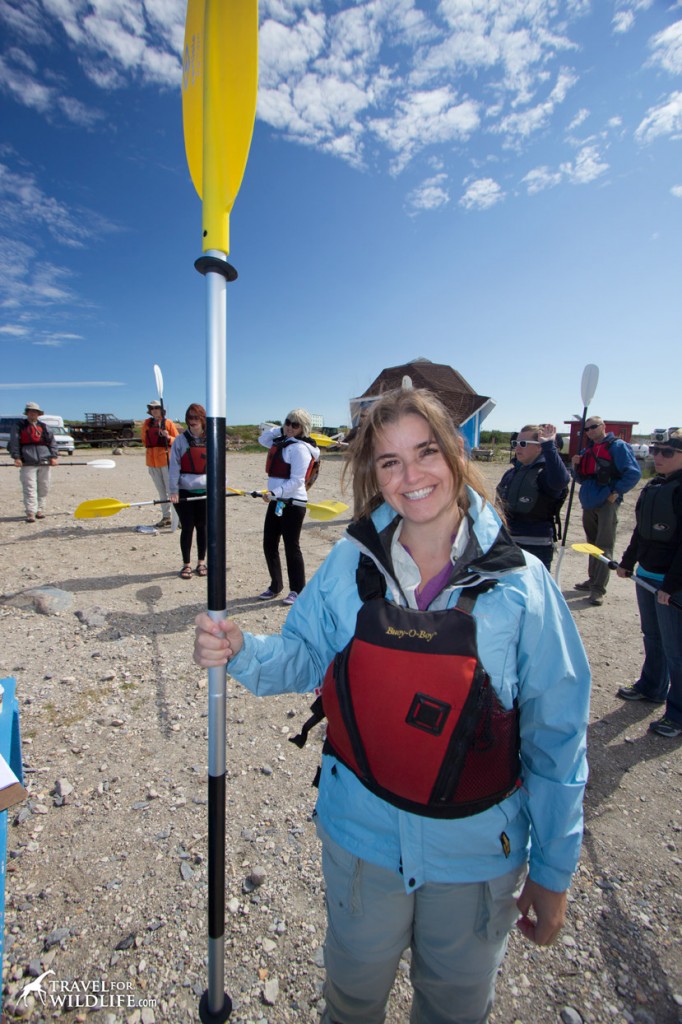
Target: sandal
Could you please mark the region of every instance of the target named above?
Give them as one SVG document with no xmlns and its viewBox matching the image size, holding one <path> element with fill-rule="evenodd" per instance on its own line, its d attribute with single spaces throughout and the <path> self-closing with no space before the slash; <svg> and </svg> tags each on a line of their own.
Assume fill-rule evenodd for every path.
<svg viewBox="0 0 682 1024">
<path fill-rule="evenodd" d="M 202 577 L 206 577 L 208 573 L 207 564 L 199 562 L 196 567 L 196 572 L 197 576 Z"/>
<path fill-rule="evenodd" d="M 192 569 L 190 565 L 184 565 L 182 569 L 179 574 L 181 579 L 188 580 L 192 578 Z"/>
</svg>

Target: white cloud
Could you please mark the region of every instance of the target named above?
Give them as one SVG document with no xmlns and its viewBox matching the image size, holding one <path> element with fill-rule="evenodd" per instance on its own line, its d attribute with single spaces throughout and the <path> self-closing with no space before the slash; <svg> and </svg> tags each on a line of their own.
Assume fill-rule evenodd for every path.
<svg viewBox="0 0 682 1024">
<path fill-rule="evenodd" d="M 438 209 L 450 203 L 450 194 L 446 187 L 447 177 L 446 173 L 440 173 L 425 180 L 408 194 L 406 201 L 406 205 L 409 211 L 416 212 Z"/>
<path fill-rule="evenodd" d="M 615 14 L 612 23 L 614 34 L 624 34 L 630 31 L 634 25 L 635 21 L 634 15 L 632 11 L 620 11 Z"/>
<path fill-rule="evenodd" d="M 667 71 L 675 75 L 682 74 L 682 18 L 652 38 L 650 45 L 653 52 L 651 60 Z"/>
<path fill-rule="evenodd" d="M 575 131 L 579 127 L 589 118 L 590 114 L 589 109 L 581 108 L 571 121 L 568 127 L 568 131 L 571 132 Z"/>
<path fill-rule="evenodd" d="M 671 193 L 674 197 L 682 199 L 682 185 L 677 185 L 670 188 Z"/>
<path fill-rule="evenodd" d="M 670 136 L 674 138 L 679 138 L 682 131 L 682 91 L 675 91 L 663 103 L 650 109 L 636 130 L 635 136 L 641 143 L 648 143 L 662 136 Z"/>
<path fill-rule="evenodd" d="M 585 146 L 578 154 L 573 162 L 563 163 L 560 170 L 572 184 L 586 184 L 595 180 L 605 173 L 610 166 L 602 159 L 596 146 Z"/>
<path fill-rule="evenodd" d="M 546 100 L 527 110 L 512 113 L 502 118 L 495 131 L 513 138 L 519 138 L 523 139 L 543 128 L 548 124 L 557 106 L 563 103 L 569 91 L 577 82 L 577 76 L 573 73 L 566 69 L 561 69 L 559 73 L 555 84 Z"/>
<path fill-rule="evenodd" d="M 532 195 L 549 188 L 556 187 L 564 179 L 560 171 L 551 171 L 547 166 L 541 166 L 532 170 L 522 179 L 522 183 L 526 184 L 528 193 Z"/>
<path fill-rule="evenodd" d="M 369 125 L 372 132 L 398 156 L 393 165 L 396 170 L 401 170 L 418 150 L 430 145 L 467 138 L 479 125 L 477 105 L 471 100 L 457 101 L 456 97 L 448 87 L 426 92 L 417 92 L 399 102 L 392 118 L 374 118 Z"/>
<path fill-rule="evenodd" d="M 504 198 L 504 193 L 498 183 L 489 177 L 470 182 L 458 203 L 466 209 L 487 209 L 493 206 Z"/>
</svg>

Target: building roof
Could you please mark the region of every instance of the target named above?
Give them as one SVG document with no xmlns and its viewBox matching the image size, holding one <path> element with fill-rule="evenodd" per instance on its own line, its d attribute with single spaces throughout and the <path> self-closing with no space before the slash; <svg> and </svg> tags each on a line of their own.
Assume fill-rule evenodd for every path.
<svg viewBox="0 0 682 1024">
<path fill-rule="evenodd" d="M 463 377 L 451 367 L 445 364 L 437 364 L 425 359 L 416 359 L 400 366 L 385 368 L 367 388 L 362 397 L 378 395 L 401 387 L 403 377 L 410 376 L 414 388 L 424 388 L 436 394 L 448 409 L 456 425 L 460 426 L 486 405 L 495 405 L 489 397 L 478 395 Z"/>
</svg>

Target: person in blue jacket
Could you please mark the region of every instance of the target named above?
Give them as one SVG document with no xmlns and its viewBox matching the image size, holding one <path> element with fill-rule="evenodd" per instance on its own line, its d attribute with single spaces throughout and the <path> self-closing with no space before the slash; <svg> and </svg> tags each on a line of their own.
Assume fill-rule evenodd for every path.
<svg viewBox="0 0 682 1024">
<path fill-rule="evenodd" d="M 493 506 L 445 407 L 428 391 L 412 389 L 386 394 L 372 406 L 348 455 L 354 495 L 354 520 L 295 603 L 279 635 L 246 634 L 233 620 L 213 622 L 205 612 L 196 617 L 195 662 L 206 668 L 229 665 L 229 673 L 257 696 L 322 689 L 310 724 L 323 714 L 328 718 L 314 819 L 321 840 L 328 926 L 325 944 L 325 1024 L 381 1024 L 402 953 L 411 947 L 412 1020 L 432 1024 L 484 1024 L 493 1004 L 496 973 L 515 922 L 525 938 L 543 946 L 554 941 L 564 923 L 569 886 L 580 852 L 590 675 L 581 640 L 561 594 L 539 560 L 514 545 Z"/>
<path fill-rule="evenodd" d="M 518 545 L 540 559 L 547 569 L 551 569 L 555 542 L 558 538 L 556 522 L 559 510 L 567 492 L 570 475 L 559 454 L 556 445 L 556 428 L 551 424 L 525 425 L 511 443 L 514 456 L 512 467 L 505 472 L 497 487 L 497 496 L 505 513 L 510 534 Z"/>
<path fill-rule="evenodd" d="M 636 486 L 641 477 L 641 471 L 631 446 L 606 430 L 603 418 L 591 415 L 585 423 L 587 446 L 572 458 L 574 478 L 580 485 L 579 497 L 583 512 L 583 527 L 588 542 L 600 548 L 608 559 L 612 560 L 617 528 L 618 509 L 626 493 Z M 575 585 L 575 589 L 590 592 L 590 603 L 598 606 L 603 604 L 610 573 L 609 566 L 593 556 L 589 556 L 587 580 Z"/>
</svg>

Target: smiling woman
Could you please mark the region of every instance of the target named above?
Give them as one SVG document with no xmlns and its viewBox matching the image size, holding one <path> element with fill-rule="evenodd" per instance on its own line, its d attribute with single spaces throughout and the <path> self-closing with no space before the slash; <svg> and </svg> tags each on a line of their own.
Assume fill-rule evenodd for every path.
<svg viewBox="0 0 682 1024">
<path fill-rule="evenodd" d="M 492 1007 L 495 977 L 515 921 L 525 937 L 541 945 L 554 941 L 564 921 L 567 889 L 578 858 L 582 821 L 580 798 L 586 777 L 585 738 L 590 672 L 572 617 L 545 568 L 511 542 L 445 408 L 431 393 L 413 389 L 385 395 L 371 406 L 348 453 L 355 505 L 353 522 L 292 607 L 280 635 L 252 636 L 230 619 L 215 623 L 206 613 L 197 617 L 195 661 L 207 669 L 229 664 L 229 674 L 258 695 L 322 690 L 313 715 L 294 742 L 302 746 L 312 725 L 327 717 L 315 821 L 322 844 L 328 918 L 324 1024 L 381 1022 L 402 953 L 411 946 L 415 1010 L 421 1019 L 452 1023 L 486 1020 Z"/>
</svg>

